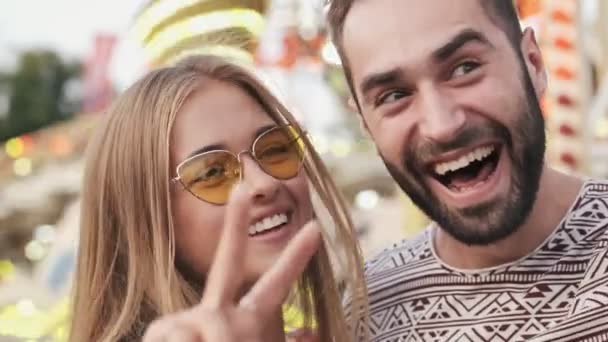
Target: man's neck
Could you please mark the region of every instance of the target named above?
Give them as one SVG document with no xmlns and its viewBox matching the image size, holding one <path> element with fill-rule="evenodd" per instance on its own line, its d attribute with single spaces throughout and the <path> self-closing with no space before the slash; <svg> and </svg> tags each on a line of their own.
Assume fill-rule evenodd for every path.
<svg viewBox="0 0 608 342">
<path fill-rule="evenodd" d="M 557 171 L 545 166 L 542 172 L 537 197 L 529 216 L 521 227 L 515 232 L 501 241 L 486 246 L 471 246 L 458 241 L 441 229 L 437 229 L 434 235 L 434 245 L 439 257 L 446 263 L 454 267 L 464 269 L 479 269 L 492 267 L 515 261 L 529 254 L 541 245 L 555 230 L 573 203 L 583 184 L 583 180 Z"/>
</svg>

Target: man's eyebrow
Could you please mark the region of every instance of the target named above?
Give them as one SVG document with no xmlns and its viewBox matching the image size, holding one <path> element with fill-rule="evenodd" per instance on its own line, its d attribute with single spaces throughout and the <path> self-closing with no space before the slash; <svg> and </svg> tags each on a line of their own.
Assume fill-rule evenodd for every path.
<svg viewBox="0 0 608 342">
<path fill-rule="evenodd" d="M 449 40 L 449 41 L 439 48 L 435 50 L 432 54 L 433 59 L 438 62 L 444 61 L 450 57 L 461 48 L 465 45 L 471 42 L 477 42 L 492 48 L 494 47 L 484 34 L 478 31 L 469 28 L 461 31 Z"/>
<path fill-rule="evenodd" d="M 364 98 L 366 93 L 375 88 L 388 84 L 392 84 L 398 81 L 401 77 L 401 73 L 398 67 L 390 70 L 373 74 L 366 76 L 360 84 L 360 91 Z"/>
</svg>

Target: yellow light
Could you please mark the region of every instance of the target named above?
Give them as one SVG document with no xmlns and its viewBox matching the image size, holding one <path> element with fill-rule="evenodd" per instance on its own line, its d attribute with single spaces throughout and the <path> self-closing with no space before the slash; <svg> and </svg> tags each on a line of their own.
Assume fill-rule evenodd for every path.
<svg viewBox="0 0 608 342">
<path fill-rule="evenodd" d="M 32 171 L 32 164 L 31 159 L 27 158 L 21 158 L 14 161 L 13 166 L 14 173 L 19 176 L 25 176 L 29 175 Z"/>
<path fill-rule="evenodd" d="M 286 304 L 282 307 L 284 319 L 284 327 L 286 331 L 293 331 L 301 329 L 305 326 L 304 316 L 301 310 L 295 306 Z M 316 327 L 316 322 L 313 322 L 313 327 Z"/>
<path fill-rule="evenodd" d="M 38 311 L 34 303 L 29 299 L 24 299 L 19 301 L 16 305 L 16 307 L 20 315 L 28 317 L 29 316 L 33 316 Z"/>
<path fill-rule="evenodd" d="M 24 152 L 25 147 L 22 139 L 17 137 L 18 138 L 13 138 L 8 140 L 5 145 L 5 150 L 8 156 L 14 159 L 16 159 L 22 156 Z"/>
<path fill-rule="evenodd" d="M 46 341 L 50 338 L 54 341 L 67 341 L 66 331 L 69 326 L 69 315 L 70 305 L 67 297 L 62 299 L 56 304 L 46 310 L 38 308 L 32 300 L 28 299 L 24 299 L 13 305 L 9 305 L 0 307 L 0 341 L 4 336 L 14 337 L 15 340 L 24 341 L 30 340 L 37 341 L 41 339 Z"/>
<path fill-rule="evenodd" d="M 142 42 L 153 30 L 155 26 L 174 15 L 180 9 L 189 7 L 201 1 L 199 0 L 169 0 L 167 1 L 158 1 L 145 10 L 139 17 L 134 27 L 134 32 Z"/>
<path fill-rule="evenodd" d="M 11 261 L 7 260 L 0 260 L 0 281 L 4 281 L 11 278 L 14 274 L 15 273 L 15 269 L 14 265 Z"/>
<path fill-rule="evenodd" d="M 332 143 L 331 150 L 333 154 L 337 157 L 346 157 L 351 151 L 351 147 L 349 143 L 347 141 L 343 140 L 336 140 L 336 141 Z"/>
<path fill-rule="evenodd" d="M 242 28 L 247 30 L 255 36 L 259 36 L 263 30 L 264 24 L 264 19 L 262 15 L 256 11 L 248 9 L 231 9 L 204 14 L 189 18 L 169 26 L 157 35 L 144 47 L 151 60 L 157 60 L 166 51 L 179 42 L 198 35 L 230 28 Z"/>
<path fill-rule="evenodd" d="M 232 46 L 215 45 L 211 46 L 206 46 L 184 50 L 175 56 L 170 58 L 167 62 L 169 64 L 173 64 L 188 56 L 195 55 L 214 55 L 228 58 L 236 63 L 253 64 L 254 59 L 252 54 L 242 49 Z M 165 61 L 159 60 L 157 64 L 165 64 Z"/>
<path fill-rule="evenodd" d="M 602 117 L 596 126 L 596 131 L 595 133 L 597 138 L 602 139 L 607 139 L 608 137 L 608 118 Z"/>
</svg>

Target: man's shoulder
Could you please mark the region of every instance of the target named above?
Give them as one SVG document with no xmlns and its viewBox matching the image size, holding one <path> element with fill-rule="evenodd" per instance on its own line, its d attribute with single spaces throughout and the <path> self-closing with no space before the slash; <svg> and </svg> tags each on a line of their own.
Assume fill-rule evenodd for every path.
<svg viewBox="0 0 608 342">
<path fill-rule="evenodd" d="M 588 227 L 599 226 L 604 226 L 603 222 L 605 218 L 608 218 L 608 180 L 586 180 L 575 202 L 572 206 L 566 218 L 568 222 L 572 225 Z"/>
<path fill-rule="evenodd" d="M 608 197 L 608 180 L 596 179 L 589 179 L 584 182 L 583 188 L 583 197 L 588 196 L 597 196 Z"/>
<path fill-rule="evenodd" d="M 412 238 L 406 239 L 392 245 L 374 256 L 365 263 L 365 274 L 368 280 L 382 274 L 395 271 L 397 269 L 401 269 L 414 267 L 418 263 L 433 257 L 430 235 L 430 229 L 428 226 L 425 230 Z"/>
</svg>

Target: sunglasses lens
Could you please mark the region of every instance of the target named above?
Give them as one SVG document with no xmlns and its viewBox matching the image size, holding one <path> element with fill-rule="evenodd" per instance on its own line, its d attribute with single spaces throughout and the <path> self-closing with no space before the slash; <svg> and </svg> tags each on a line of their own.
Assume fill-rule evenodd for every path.
<svg viewBox="0 0 608 342">
<path fill-rule="evenodd" d="M 223 204 L 227 202 L 230 193 L 234 185 L 239 181 L 240 169 L 238 161 L 234 155 L 224 151 L 213 151 L 198 156 L 187 161 L 177 170 L 181 181 L 187 190 L 202 200 L 215 204 Z"/>
<path fill-rule="evenodd" d="M 301 166 L 303 158 L 303 144 L 297 131 L 291 126 L 274 128 L 260 136 L 253 147 L 253 152 L 261 167 L 269 174 L 278 179 L 288 179 L 296 176 Z"/>
<path fill-rule="evenodd" d="M 233 187 L 240 180 L 240 164 L 236 156 L 226 151 L 211 151 L 192 158 L 181 164 L 177 171 L 180 180 L 185 188 L 199 199 L 215 204 L 225 204 Z M 261 167 L 268 174 L 279 179 L 288 179 L 296 176 L 302 164 L 304 147 L 298 131 L 292 125 L 274 128 L 259 136 L 254 145 L 252 152 Z"/>
</svg>

